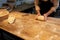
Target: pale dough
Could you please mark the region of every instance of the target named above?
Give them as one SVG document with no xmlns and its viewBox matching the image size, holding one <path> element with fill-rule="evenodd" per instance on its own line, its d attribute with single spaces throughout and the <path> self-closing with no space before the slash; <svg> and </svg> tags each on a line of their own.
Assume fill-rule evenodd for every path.
<svg viewBox="0 0 60 40">
<path fill-rule="evenodd" d="M 37 19 L 40 20 L 44 21 L 44 16 L 38 16 Z"/>
<path fill-rule="evenodd" d="M 0 17 L 2 17 L 8 15 L 10 13 L 5 9 L 0 9 Z"/>
<path fill-rule="evenodd" d="M 8 18 L 8 23 L 12 24 L 15 20 L 15 17 L 10 15 Z"/>
</svg>

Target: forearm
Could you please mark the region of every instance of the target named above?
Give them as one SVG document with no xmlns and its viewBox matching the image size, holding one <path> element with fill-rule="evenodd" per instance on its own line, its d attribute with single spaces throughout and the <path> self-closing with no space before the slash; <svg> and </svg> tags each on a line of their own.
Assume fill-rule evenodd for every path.
<svg viewBox="0 0 60 40">
<path fill-rule="evenodd" d="M 57 0 L 56 0 L 52 3 L 54 4 L 52 8 L 51 6 L 51 9 L 45 14 L 49 15 L 53 12 L 55 12 L 59 5 L 59 1 Z"/>
<path fill-rule="evenodd" d="M 39 0 L 35 0 L 34 2 L 36 11 L 37 10 L 40 10 L 39 4 Z"/>
<path fill-rule="evenodd" d="M 52 7 L 46 14 L 47 16 L 54 12 L 55 12 L 56 8 L 55 10 L 55 7 Z"/>
<path fill-rule="evenodd" d="M 39 4 L 39 0 L 35 0 L 34 4 L 35 2 L 35 9 L 37 13 L 40 13 L 40 8 L 38 4 Z"/>
<path fill-rule="evenodd" d="M 38 6 L 39 2 L 39 0 L 34 0 L 35 7 L 36 6 Z"/>
</svg>

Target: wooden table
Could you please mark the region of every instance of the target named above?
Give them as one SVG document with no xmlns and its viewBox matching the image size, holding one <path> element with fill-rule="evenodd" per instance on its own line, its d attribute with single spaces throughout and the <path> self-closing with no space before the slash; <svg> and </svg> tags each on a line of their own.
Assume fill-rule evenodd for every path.
<svg viewBox="0 0 60 40">
<path fill-rule="evenodd" d="M 48 20 L 46 21 L 41 21 L 35 20 L 35 16 L 37 15 L 33 14 L 22 13 L 20 12 L 15 11 L 13 12 L 12 12 L 8 15 L 12 15 L 15 16 L 16 19 L 14 23 L 10 24 L 8 23 L 7 19 L 0 22 L 0 28 L 12 34 L 22 38 L 26 40 L 60 40 L 60 18 L 58 18 L 48 17 Z"/>
</svg>

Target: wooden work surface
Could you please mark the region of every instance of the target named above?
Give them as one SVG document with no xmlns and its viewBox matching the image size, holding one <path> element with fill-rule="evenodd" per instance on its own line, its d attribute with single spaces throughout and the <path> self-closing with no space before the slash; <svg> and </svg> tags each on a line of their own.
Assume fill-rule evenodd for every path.
<svg viewBox="0 0 60 40">
<path fill-rule="evenodd" d="M 12 12 L 8 15 L 12 15 L 15 16 L 16 19 L 14 23 L 10 24 L 8 23 L 7 19 L 0 22 L 0 28 L 12 34 L 22 38 L 26 40 L 60 40 L 60 18 L 55 18 L 49 17 L 47 21 L 41 21 L 35 20 L 35 16 L 37 15 L 33 14 L 30 14 L 18 12 Z"/>
</svg>

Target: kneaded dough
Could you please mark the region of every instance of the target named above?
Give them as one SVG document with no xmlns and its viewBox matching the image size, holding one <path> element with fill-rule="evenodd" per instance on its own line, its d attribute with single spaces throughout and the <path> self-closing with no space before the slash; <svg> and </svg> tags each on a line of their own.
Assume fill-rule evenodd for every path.
<svg viewBox="0 0 60 40">
<path fill-rule="evenodd" d="M 40 20 L 44 21 L 44 16 L 38 16 L 37 19 Z"/>
<path fill-rule="evenodd" d="M 12 24 L 15 20 L 15 17 L 13 16 L 9 16 L 8 19 L 8 23 Z"/>
<path fill-rule="evenodd" d="M 9 14 L 9 12 L 5 9 L 0 9 L 0 17 L 3 17 Z"/>
</svg>

